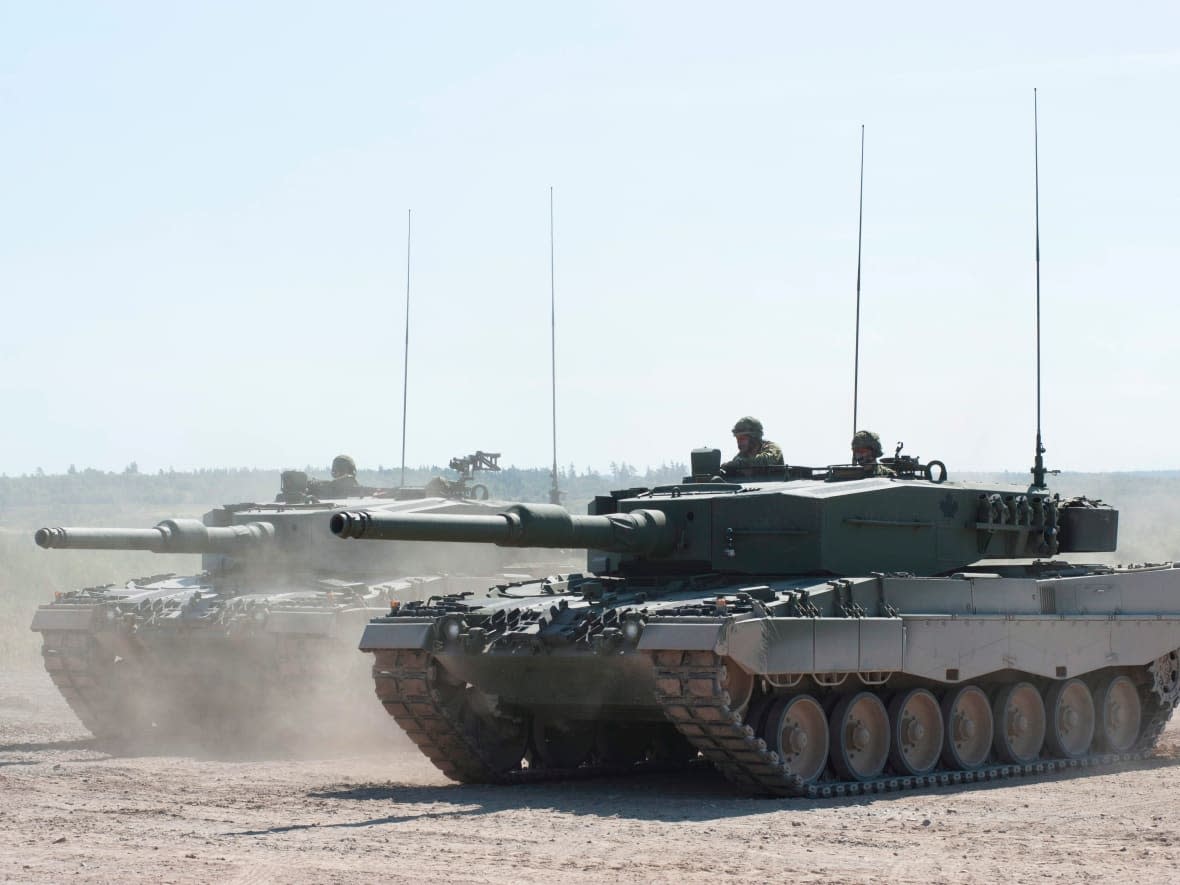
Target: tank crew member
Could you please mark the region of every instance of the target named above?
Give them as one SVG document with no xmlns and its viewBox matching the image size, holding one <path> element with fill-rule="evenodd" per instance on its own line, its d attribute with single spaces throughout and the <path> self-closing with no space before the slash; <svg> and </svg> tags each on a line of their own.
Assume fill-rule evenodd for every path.
<svg viewBox="0 0 1180 885">
<path fill-rule="evenodd" d="M 737 457 L 721 466 L 725 471 L 730 473 L 760 466 L 780 466 L 784 464 L 782 451 L 776 443 L 763 439 L 763 425 L 757 418 L 746 416 L 738 420 L 732 429 L 738 448 Z"/>
<path fill-rule="evenodd" d="M 851 441 L 852 463 L 862 466 L 872 475 L 881 476 L 891 476 L 895 475 L 892 470 L 878 463 L 883 451 L 878 434 L 874 432 L 865 430 L 858 430 Z"/>
<path fill-rule="evenodd" d="M 367 488 L 360 486 L 356 476 L 357 468 L 354 460 L 350 455 L 341 454 L 334 458 L 331 468 L 332 480 L 314 480 L 308 483 L 308 493 L 321 498 L 360 496 L 372 492 Z"/>
<path fill-rule="evenodd" d="M 348 455 L 342 454 L 335 457 L 332 463 L 331 472 L 333 481 L 343 487 L 357 487 L 359 484 L 356 477 L 357 469 L 354 459 Z"/>
</svg>

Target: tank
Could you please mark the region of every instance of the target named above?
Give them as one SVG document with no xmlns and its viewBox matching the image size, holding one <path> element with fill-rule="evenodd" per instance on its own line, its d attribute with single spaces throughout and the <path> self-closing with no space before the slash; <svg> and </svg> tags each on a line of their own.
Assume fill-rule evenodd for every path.
<svg viewBox="0 0 1180 885">
<path fill-rule="evenodd" d="M 1122 568 L 1088 563 L 1086 554 L 1115 551 L 1119 513 L 1098 500 L 1060 497 L 1041 485 L 998 485 L 949 481 L 943 463 L 890 458 L 891 477 L 861 466 L 763 468 L 738 477 L 722 475 L 718 450 L 692 452 L 692 474 L 678 485 L 620 491 L 595 498 L 584 516 L 550 505 L 516 504 L 493 514 L 444 515 L 348 510 L 332 515 L 331 529 L 362 557 L 366 539 L 460 541 L 505 546 L 585 548 L 587 571 L 472 595 L 444 593 L 398 605 L 366 626 L 359 646 L 374 657 L 373 675 L 382 705 L 440 770 L 457 781 L 500 783 L 645 764 L 705 759 L 740 790 L 769 796 L 834 796 L 981 782 L 1111 764 L 1150 753 L 1180 696 L 1180 572 L 1170 563 Z"/>
<path fill-rule="evenodd" d="M 548 553 L 524 567 L 511 562 L 521 557 L 470 545 L 372 547 L 364 556 L 349 555 L 329 532 L 329 516 L 348 505 L 386 514 L 491 513 L 499 506 L 475 499 L 467 476 L 407 489 L 333 488 L 336 498 L 320 497 L 326 487 L 299 471 L 286 471 L 276 502 L 228 505 L 211 510 L 201 519 L 168 519 L 151 528 L 43 528 L 36 532 L 35 543 L 49 549 L 136 550 L 200 555 L 200 570 L 190 575 L 156 574 L 113 585 L 64 592 L 36 611 L 31 627 L 42 635 L 42 654 L 48 674 L 81 721 L 95 736 L 124 743 L 164 737 L 229 751 L 283 735 L 336 727 L 332 714 L 344 714 L 350 704 L 371 705 L 371 679 L 355 644 L 367 620 L 388 610 L 391 602 L 487 588 L 489 582 L 508 584 L 571 565 Z"/>
</svg>

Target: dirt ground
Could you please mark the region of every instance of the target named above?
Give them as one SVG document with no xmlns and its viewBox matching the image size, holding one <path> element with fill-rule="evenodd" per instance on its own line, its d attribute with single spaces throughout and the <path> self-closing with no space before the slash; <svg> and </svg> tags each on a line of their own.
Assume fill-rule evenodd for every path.
<svg viewBox="0 0 1180 885">
<path fill-rule="evenodd" d="M 974 789 L 960 787 L 882 797 L 815 801 L 753 799 L 742 796 L 717 777 L 658 775 L 506 788 L 459 786 L 442 777 L 387 721 L 377 719 L 343 738 L 264 758 L 227 760 L 178 755 L 112 756 L 89 737 L 41 672 L 0 673 L 0 875 L 12 882 L 331 883 L 379 879 L 385 882 L 710 882 L 718 880 L 824 882 L 1163 882 L 1180 880 L 1176 790 L 1180 792 L 1180 726 L 1171 723 L 1156 759 L 1120 770 L 1037 783 L 1020 781 Z"/>
</svg>

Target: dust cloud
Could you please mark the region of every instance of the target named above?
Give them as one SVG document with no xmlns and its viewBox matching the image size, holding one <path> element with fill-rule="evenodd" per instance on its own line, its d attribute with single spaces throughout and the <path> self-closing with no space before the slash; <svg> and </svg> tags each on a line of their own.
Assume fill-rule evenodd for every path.
<svg viewBox="0 0 1180 885">
<path fill-rule="evenodd" d="M 197 622 L 170 630 L 166 624 L 138 631 L 128 648 L 96 644 L 84 630 L 47 638 L 47 645 L 79 662 L 71 673 L 57 674 L 60 689 L 74 695 L 73 711 L 110 751 L 121 753 L 174 753 L 225 760 L 335 756 L 412 746 L 376 698 L 371 674 L 372 656 L 356 649 L 364 621 L 385 608 L 341 614 L 328 635 L 284 634 L 263 629 L 234 632 L 219 624 Z M 295 564 L 282 552 L 252 561 L 229 582 L 245 594 L 257 594 L 260 604 L 302 598 L 323 601 L 324 593 L 317 579 L 330 576 L 351 582 L 388 584 L 398 602 L 451 593 L 485 593 L 489 586 L 576 570 L 582 554 L 562 559 L 563 551 L 506 550 L 492 546 L 342 541 L 327 533 L 325 516 L 323 537 L 311 538 Z M 0 631 L 4 667 L 15 672 L 41 670 L 41 636 L 28 629 L 37 606 L 53 601 L 54 593 L 109 584 L 122 588 L 131 577 L 195 574 L 201 564 L 197 556 L 86 550 L 48 551 L 35 547 L 31 530 L 2 532 L 6 616 Z M 78 678 L 100 685 L 98 692 L 74 692 Z"/>
<path fill-rule="evenodd" d="M 118 713 L 144 749 L 183 751 L 222 758 L 350 753 L 375 748 L 410 747 L 375 697 L 370 671 L 372 658 L 356 649 L 360 629 L 350 627 L 332 639 L 261 634 L 249 639 L 215 642 L 213 637 L 175 636 L 151 646 L 144 660 L 124 660 L 116 686 Z M 171 572 L 190 575 L 200 568 L 196 557 L 108 551 L 44 551 L 32 544 L 33 525 L 0 527 L 0 668 L 14 672 L 42 670 L 39 636 L 28 629 L 37 606 L 52 601 L 54 593 L 103 584 L 123 585 L 129 578 Z M 344 541 L 326 535 L 315 542 L 315 554 L 345 579 L 412 578 L 411 586 L 398 594 L 402 601 L 442 593 L 481 592 L 492 584 L 584 569 L 580 551 L 508 550 L 492 546 Z M 1076 558 L 1114 563 L 1158 562 L 1180 557 L 1180 477 L 1172 474 L 1099 474 L 1059 478 L 1053 488 L 1064 496 L 1086 493 L 1120 509 L 1120 544 L 1117 553 Z M 242 589 L 282 590 L 282 571 L 245 581 Z M 1022 479 L 1015 474 L 985 477 L 1011 483 Z"/>
</svg>

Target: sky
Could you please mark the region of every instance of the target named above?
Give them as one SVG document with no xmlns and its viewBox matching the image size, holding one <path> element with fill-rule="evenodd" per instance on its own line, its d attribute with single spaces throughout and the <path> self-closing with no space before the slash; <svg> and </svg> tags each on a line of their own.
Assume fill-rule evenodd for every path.
<svg viewBox="0 0 1180 885">
<path fill-rule="evenodd" d="M 0 472 L 241 467 L 325 466 L 340 451 L 367 467 L 401 464 L 404 389 L 407 465 L 439 464 L 479 449 L 502 452 L 501 464 L 543 467 L 552 460 L 549 197 L 554 194 L 557 461 L 578 469 L 685 462 L 695 446 L 734 451 L 730 428 L 741 415 L 757 415 L 793 465 L 844 462 L 852 434 L 861 125 L 865 142 L 857 423 L 910 453 L 961 470 L 1027 470 L 1036 432 L 1033 89 L 1039 106 L 1042 427 L 1049 467 L 1087 471 L 1180 468 L 1178 312 L 1180 7 L 1173 3 L 911 4 L 694 3 L 28 3 L 0 0 L 0 413 Z M 409 212 L 409 350 L 405 352 Z"/>
</svg>

